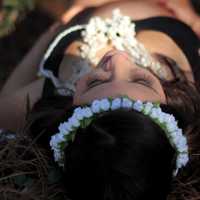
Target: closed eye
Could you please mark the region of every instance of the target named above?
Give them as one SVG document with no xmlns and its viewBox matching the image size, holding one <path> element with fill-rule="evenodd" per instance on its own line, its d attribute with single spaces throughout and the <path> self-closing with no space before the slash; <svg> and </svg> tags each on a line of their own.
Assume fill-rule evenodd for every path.
<svg viewBox="0 0 200 200">
<path fill-rule="evenodd" d="M 133 83 L 139 84 L 145 87 L 147 87 L 152 90 L 158 94 L 158 90 L 157 92 L 155 85 L 156 86 L 155 76 L 154 78 L 152 73 L 151 75 L 151 72 L 145 69 L 140 69 L 142 68 L 133 70 L 132 75 L 132 81 L 130 82 L 135 82 Z"/>
<path fill-rule="evenodd" d="M 132 83 L 139 84 L 137 85 L 142 85 L 143 87 L 147 87 L 157 93 L 159 92 L 156 89 L 157 82 L 155 81 L 156 77 L 149 71 L 147 69 L 143 69 L 138 67 L 139 68 L 134 68 L 130 71 L 128 80 L 127 81 L 127 82 Z M 102 75 L 98 73 L 88 78 L 86 85 L 87 85 L 87 90 L 91 90 L 90 89 L 102 84 L 109 82 L 112 82 L 112 77 L 109 78 L 109 77 L 102 76 Z"/>
<path fill-rule="evenodd" d="M 151 72 L 148 71 L 144 69 L 138 68 L 139 69 L 135 69 L 131 71 L 131 81 L 133 82 L 142 84 L 146 86 L 152 86 L 154 82 L 154 78 L 152 77 Z"/>
<path fill-rule="evenodd" d="M 96 86 L 104 83 L 109 82 L 109 80 L 104 80 L 104 81 L 96 79 L 95 79 L 91 81 L 86 85 L 88 85 L 88 89 L 90 89 Z"/>
</svg>

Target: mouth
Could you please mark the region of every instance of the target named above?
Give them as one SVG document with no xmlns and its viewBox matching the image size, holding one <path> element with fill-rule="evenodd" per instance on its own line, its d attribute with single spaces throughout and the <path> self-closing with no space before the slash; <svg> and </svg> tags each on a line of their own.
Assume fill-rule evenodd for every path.
<svg viewBox="0 0 200 200">
<path fill-rule="evenodd" d="M 105 54 L 97 66 L 97 68 L 101 68 L 106 69 L 107 64 L 110 59 L 111 59 L 112 55 Z"/>
</svg>

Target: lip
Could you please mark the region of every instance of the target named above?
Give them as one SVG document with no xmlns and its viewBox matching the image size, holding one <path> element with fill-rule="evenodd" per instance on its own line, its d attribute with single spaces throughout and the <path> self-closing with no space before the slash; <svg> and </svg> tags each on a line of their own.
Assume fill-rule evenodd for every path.
<svg viewBox="0 0 200 200">
<path fill-rule="evenodd" d="M 104 68 L 108 62 L 111 58 L 113 56 L 109 55 L 104 55 L 102 59 L 98 65 L 98 67 Z"/>
</svg>

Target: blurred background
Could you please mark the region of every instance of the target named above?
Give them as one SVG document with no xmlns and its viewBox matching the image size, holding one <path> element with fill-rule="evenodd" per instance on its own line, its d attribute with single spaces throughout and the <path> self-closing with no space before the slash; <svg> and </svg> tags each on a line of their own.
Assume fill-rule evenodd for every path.
<svg viewBox="0 0 200 200">
<path fill-rule="evenodd" d="M 56 20 L 61 16 L 63 12 L 67 10 L 70 5 L 71 0 L 12 0 L 0 0 L 0 65 L 1 69 L 0 78 L 0 84 L 2 85 L 8 75 L 16 65 L 19 61 L 20 62 L 24 55 L 33 45 L 39 36 Z"/>
<path fill-rule="evenodd" d="M 21 60 L 25 54 L 33 45 L 40 35 L 51 25 L 57 20 L 61 18 L 74 4 L 78 5 L 82 5 L 86 7 L 92 5 L 96 6 L 105 2 L 112 1 L 116 0 L 0 0 L 0 66 L 1 70 L 0 77 L 0 85 L 2 85 L 8 75 L 12 70 Z M 200 14 L 200 0 L 190 0 L 195 10 Z M 168 0 L 159 0 L 163 2 Z M 155 0 L 146 0 L 149 1 L 157 1 Z"/>
</svg>

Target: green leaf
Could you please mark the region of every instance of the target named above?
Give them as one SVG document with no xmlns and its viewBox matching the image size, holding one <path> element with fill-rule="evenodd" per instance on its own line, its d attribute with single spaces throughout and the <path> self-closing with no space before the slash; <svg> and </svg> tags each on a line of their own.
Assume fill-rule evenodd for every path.
<svg viewBox="0 0 200 200">
<path fill-rule="evenodd" d="M 75 139 L 76 134 L 74 132 L 72 135 L 72 143 Z"/>
<path fill-rule="evenodd" d="M 156 102 L 155 101 L 154 106 L 158 108 L 159 106 L 160 108 L 160 102 Z"/>
<path fill-rule="evenodd" d="M 67 141 L 71 141 L 73 138 L 76 132 L 75 131 L 71 131 L 73 132 L 69 132 L 71 133 L 66 136 Z"/>
<path fill-rule="evenodd" d="M 108 99 L 111 103 L 113 99 L 112 97 L 108 97 Z"/>
<path fill-rule="evenodd" d="M 87 118 L 82 121 L 81 128 L 86 128 L 88 126 L 90 126 L 88 125 L 92 122 L 93 118 L 91 117 L 92 118 Z"/>
</svg>

